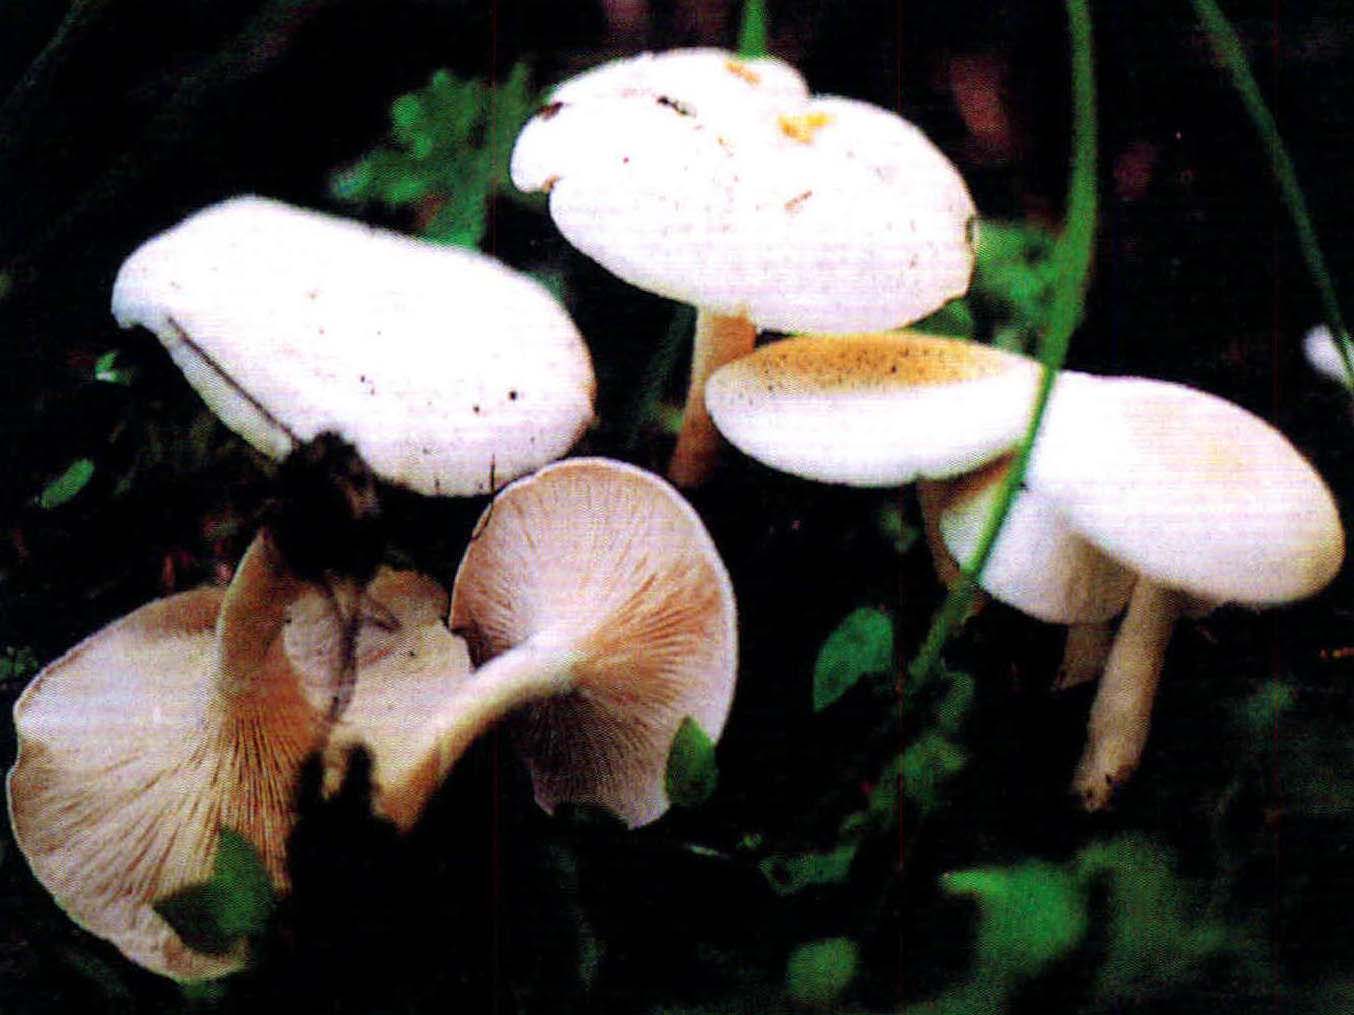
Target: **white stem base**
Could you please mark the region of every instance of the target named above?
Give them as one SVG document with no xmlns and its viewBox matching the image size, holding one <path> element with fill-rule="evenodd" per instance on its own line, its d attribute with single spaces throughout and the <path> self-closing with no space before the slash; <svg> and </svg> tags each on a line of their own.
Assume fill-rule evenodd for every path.
<svg viewBox="0 0 1354 1015">
<path fill-rule="evenodd" d="M 1126 782 L 1138 765 L 1149 733 L 1151 712 L 1170 635 L 1182 605 L 1182 595 L 1140 577 L 1135 586 L 1126 613 L 1111 648 L 1088 724 L 1088 741 L 1071 786 L 1088 811 L 1101 810 L 1111 802 L 1116 788 Z"/>
<path fill-rule="evenodd" d="M 1065 691 L 1097 679 L 1105 669 L 1113 641 L 1113 625 L 1109 622 L 1072 624 L 1068 626 L 1063 657 L 1053 684 L 1053 691 Z"/>
</svg>

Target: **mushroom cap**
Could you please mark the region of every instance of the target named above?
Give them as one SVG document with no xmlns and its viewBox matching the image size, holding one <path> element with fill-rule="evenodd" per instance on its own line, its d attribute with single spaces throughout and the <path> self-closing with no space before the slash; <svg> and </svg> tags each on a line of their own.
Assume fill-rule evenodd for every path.
<svg viewBox="0 0 1354 1015">
<path fill-rule="evenodd" d="M 208 588 L 179 594 L 148 604 L 99 631 L 44 668 L 26 688 L 13 709 L 20 749 L 7 781 L 10 819 L 16 841 L 38 879 L 77 924 L 115 944 L 130 959 L 156 972 L 182 980 L 218 976 L 241 967 L 244 947 L 222 956 L 191 951 L 152 907 L 154 900 L 211 876 L 220 826 L 235 828 L 254 845 L 277 886 L 286 887 L 285 840 L 292 824 L 294 783 L 304 757 L 320 744 L 323 733 L 322 715 L 306 701 L 277 643 L 246 695 L 223 695 L 217 681 L 218 652 L 217 621 L 226 592 Z"/>
<path fill-rule="evenodd" d="M 566 312 L 543 286 L 482 254 L 427 242 L 250 195 L 212 205 L 138 248 L 122 266 L 114 286 L 112 311 L 123 328 L 143 324 L 159 337 L 192 385 L 224 422 L 269 457 L 282 458 L 298 443 L 329 429 L 344 435 L 381 478 L 426 494 L 467 495 L 486 492 L 565 453 L 591 422 L 594 380 L 588 352 Z"/>
<path fill-rule="evenodd" d="M 394 629 L 368 619 L 361 624 L 356 643 L 356 682 L 352 698 L 332 730 L 326 748 L 326 783 L 330 791 L 338 786 L 351 748 L 363 746 L 370 756 L 373 793 L 378 809 L 387 814 L 405 812 L 390 794 L 405 795 L 421 803 L 436 787 L 419 780 L 432 774 L 425 767 L 426 722 L 470 680 L 471 666 L 465 642 L 446 627 L 449 597 L 439 582 L 415 572 L 382 568 L 366 589 L 366 595 L 380 604 L 397 625 Z M 339 665 L 342 640 L 338 618 L 324 593 L 309 589 L 290 606 L 284 638 L 286 654 L 298 671 L 308 695 L 317 709 L 326 707 L 330 699 L 333 673 Z"/>
<path fill-rule="evenodd" d="M 917 128 L 883 109 L 843 98 L 809 98 L 799 92 L 788 68 L 741 63 L 727 53 L 679 51 L 637 58 L 633 71 L 613 64 L 560 86 L 551 103 L 523 128 L 512 156 L 512 177 L 520 190 L 549 192 L 552 217 L 570 243 L 631 284 L 717 314 L 745 316 L 763 330 L 842 332 L 900 326 L 925 316 L 967 290 L 973 267 L 973 203 L 957 171 Z"/>
<path fill-rule="evenodd" d="M 804 478 L 856 486 L 897 486 L 919 477 L 946 478 L 976 469 L 1008 451 L 1023 435 L 1040 372 L 1034 361 L 980 344 L 910 332 L 831 336 L 804 336 L 773 342 L 715 372 L 706 385 L 706 399 L 710 414 L 723 435 L 740 450 L 767 465 Z"/>
<path fill-rule="evenodd" d="M 1247 411 L 1216 396 L 1173 383 L 1139 378 L 1105 378 L 1065 372 L 1058 378 L 1026 476 L 1026 485 L 1057 507 L 1068 527 L 1122 564 L 1149 579 L 1207 601 L 1263 605 L 1292 601 L 1315 593 L 1336 575 L 1344 555 L 1344 536 L 1335 500 L 1317 472 L 1275 428 Z"/>
<path fill-rule="evenodd" d="M 560 696 L 528 704 L 513 716 L 514 737 L 532 775 L 537 801 L 549 812 L 562 802 L 592 803 L 609 809 L 633 827 L 657 819 L 668 807 L 664 781 L 668 753 L 683 718 L 693 716 L 713 739 L 721 733 L 731 703 L 736 671 L 736 617 L 731 582 L 711 539 L 694 511 L 668 484 L 648 472 L 616 461 L 584 458 L 557 463 L 505 489 L 487 511 L 458 571 L 451 604 L 451 628 L 465 633 L 477 666 L 526 643 L 570 646 L 572 688 Z"/>
<path fill-rule="evenodd" d="M 1132 570 L 1110 558 L 1072 530 L 1053 504 L 1038 492 L 1027 489 L 1016 494 L 978 584 L 990 594 L 1030 616 L 1050 623 L 1081 624 L 1105 622 L 1123 611 L 1137 577 Z M 939 526 L 946 547 L 962 565 L 972 558 L 993 510 L 1000 486 L 1010 466 L 1009 455 L 978 471 L 943 483 Z"/>
</svg>

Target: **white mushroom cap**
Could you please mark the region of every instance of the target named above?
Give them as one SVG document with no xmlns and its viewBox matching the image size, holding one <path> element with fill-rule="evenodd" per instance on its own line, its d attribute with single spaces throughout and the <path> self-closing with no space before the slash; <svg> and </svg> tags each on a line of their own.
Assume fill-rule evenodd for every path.
<svg viewBox="0 0 1354 1015">
<path fill-rule="evenodd" d="M 1303 345 L 1305 357 L 1312 368 L 1329 379 L 1342 384 L 1348 383 L 1342 356 L 1330 328 L 1326 325 L 1316 325 L 1305 334 Z"/>
<path fill-rule="evenodd" d="M 158 973 L 184 980 L 222 975 L 241 966 L 244 948 L 220 956 L 191 951 L 152 907 L 153 901 L 211 876 L 220 826 L 236 829 L 254 845 L 278 888 L 286 887 L 285 840 L 294 820 L 294 784 L 303 760 L 324 739 L 323 711 L 311 705 L 283 652 L 280 638 L 263 638 L 264 615 L 289 599 L 287 580 L 278 578 L 276 558 L 267 537 L 260 537 L 247 554 L 229 591 L 205 588 L 150 603 L 91 636 L 37 674 L 13 709 L 20 751 L 6 783 L 13 834 L 36 876 L 77 924 L 115 944 L 129 958 Z"/>
<path fill-rule="evenodd" d="M 732 57 L 680 51 L 642 57 L 633 73 L 613 64 L 560 87 L 553 102 L 524 127 L 512 156 L 512 179 L 521 190 L 549 190 L 551 213 L 565 238 L 618 276 L 639 287 L 722 315 L 746 317 L 762 329 L 840 332 L 899 326 L 921 318 L 967 290 L 974 262 L 971 227 L 975 209 L 958 172 L 915 127 L 886 111 L 847 99 L 802 97 L 784 69 L 753 81 Z"/>
<path fill-rule="evenodd" d="M 630 96 L 651 98 L 660 95 L 675 97 L 698 108 L 745 104 L 754 96 L 761 101 L 779 100 L 790 101 L 809 98 L 808 87 L 801 75 L 789 64 L 775 57 L 744 58 L 718 48 L 696 47 L 659 53 L 645 53 L 610 61 L 575 76 L 554 89 L 550 98 L 555 102 L 569 102 Z"/>
<path fill-rule="evenodd" d="M 140 247 L 122 267 L 114 287 L 113 311 L 121 326 L 145 325 L 159 337 L 187 378 L 225 423 L 274 459 L 325 430 L 335 430 L 351 442 L 380 477 L 425 494 L 478 494 L 566 453 L 591 421 L 594 380 L 588 353 L 568 315 L 544 287 L 479 253 L 430 243 L 256 197 L 241 197 L 210 207 Z"/>
<path fill-rule="evenodd" d="M 907 332 L 826 337 L 806 336 L 774 342 L 718 370 L 707 383 L 706 398 L 711 415 L 724 437 L 745 453 L 770 466 L 809 479 L 860 486 L 898 486 L 919 477 L 944 478 L 971 471 L 1006 453 L 1020 438 L 1026 425 L 1039 374 L 1033 361 L 980 344 Z"/>
<path fill-rule="evenodd" d="M 1128 601 L 1136 576 L 1132 570 L 1109 557 L 1071 529 L 1056 507 L 1041 494 L 1027 489 L 1016 494 L 980 579 L 981 587 L 997 599 L 1045 622 L 1082 625 L 1107 621 L 1121 613 Z M 960 563 L 970 561 L 992 514 L 1000 487 L 1011 463 L 1005 458 L 981 471 L 943 483 L 939 527 L 946 547 Z"/>
<path fill-rule="evenodd" d="M 713 739 L 722 731 L 732 699 L 736 669 L 735 603 L 727 572 L 698 516 L 668 484 L 639 468 L 603 459 L 575 459 L 552 465 L 504 490 L 487 512 L 457 574 L 451 609 L 451 626 L 465 634 L 479 668 L 467 693 L 495 695 L 494 682 L 520 679 L 527 692 L 513 695 L 515 739 L 531 771 L 538 801 L 547 811 L 564 802 L 592 803 L 609 809 L 633 827 L 657 819 L 668 807 L 664 781 L 668 753 L 683 718 L 693 717 Z M 484 717 L 497 718 L 505 713 L 493 708 Z"/>
<path fill-rule="evenodd" d="M 1316 471 L 1277 429 L 1228 401 L 1181 385 L 1139 378 L 1103 378 L 1066 372 L 1059 377 L 1026 476 L 1027 486 L 1054 504 L 1072 530 L 1127 567 L 1150 580 L 1207 601 L 1263 605 L 1292 601 L 1315 593 L 1336 575 L 1344 555 L 1344 535 L 1333 497 Z"/>
</svg>

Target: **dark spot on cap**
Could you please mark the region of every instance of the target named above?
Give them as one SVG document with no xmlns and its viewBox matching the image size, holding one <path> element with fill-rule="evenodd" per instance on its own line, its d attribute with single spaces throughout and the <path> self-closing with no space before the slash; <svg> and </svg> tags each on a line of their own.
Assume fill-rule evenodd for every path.
<svg viewBox="0 0 1354 1015">
<path fill-rule="evenodd" d="M 536 117 L 542 120 L 549 120 L 555 117 L 565 105 L 563 102 L 556 101 L 545 105 L 537 111 Z"/>
<path fill-rule="evenodd" d="M 510 401 L 515 401 L 518 397 L 518 392 L 515 390 L 510 390 L 508 393 L 508 397 Z"/>
<path fill-rule="evenodd" d="M 481 407 L 478 405 L 473 405 L 472 410 L 474 414 L 479 414 L 481 411 Z"/>
<path fill-rule="evenodd" d="M 693 112 L 690 108 L 678 100 L 668 96 L 659 95 L 656 100 L 659 105 L 672 109 L 680 115 L 687 116 L 692 116 Z"/>
</svg>

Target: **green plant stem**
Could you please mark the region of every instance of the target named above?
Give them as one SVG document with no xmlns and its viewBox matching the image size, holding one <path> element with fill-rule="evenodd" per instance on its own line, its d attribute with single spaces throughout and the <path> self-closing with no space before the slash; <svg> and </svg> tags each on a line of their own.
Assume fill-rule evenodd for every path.
<svg viewBox="0 0 1354 1015">
<path fill-rule="evenodd" d="M 1003 481 L 979 544 L 935 617 L 919 653 L 908 668 L 911 678 L 921 681 L 934 674 L 951 632 L 968 612 L 980 576 L 988 560 L 1025 473 L 1058 371 L 1065 360 L 1070 338 L 1081 317 L 1092 257 L 1097 206 L 1096 179 L 1097 149 L 1096 106 L 1089 0 L 1065 0 L 1069 26 L 1073 102 L 1072 163 L 1064 226 L 1053 253 L 1056 278 L 1047 326 L 1040 338 L 1038 354 L 1043 367 L 1027 430 Z"/>
<path fill-rule="evenodd" d="M 769 54 L 768 19 L 764 0 L 745 0 L 737 50 L 739 56 L 750 59 L 765 57 Z"/>
<path fill-rule="evenodd" d="M 1347 387 L 1354 391 L 1354 357 L 1337 299 L 1304 194 L 1298 182 L 1295 166 L 1283 142 L 1272 114 L 1265 103 L 1257 82 L 1250 68 L 1241 42 L 1233 27 L 1214 0 L 1191 0 L 1192 6 L 1206 31 L 1215 54 L 1228 72 L 1270 160 L 1272 172 L 1297 233 L 1298 243 L 1309 272 L 1318 290 L 1326 319 L 1344 367 Z"/>
</svg>

